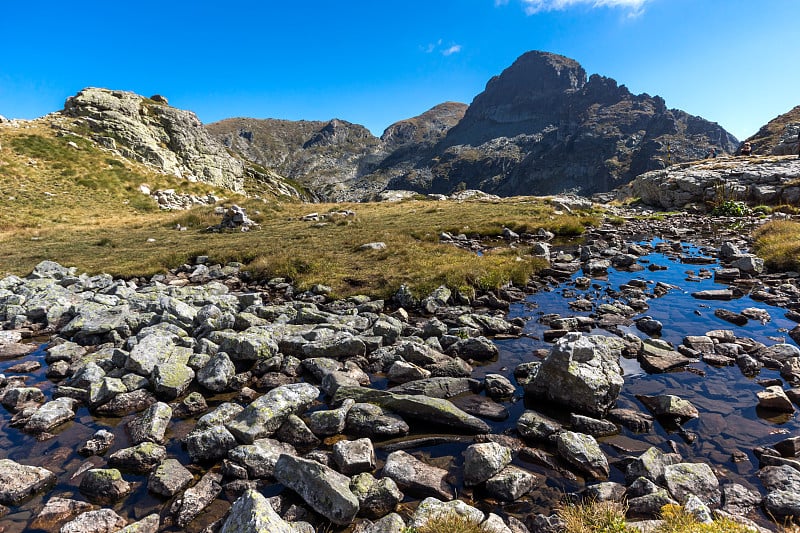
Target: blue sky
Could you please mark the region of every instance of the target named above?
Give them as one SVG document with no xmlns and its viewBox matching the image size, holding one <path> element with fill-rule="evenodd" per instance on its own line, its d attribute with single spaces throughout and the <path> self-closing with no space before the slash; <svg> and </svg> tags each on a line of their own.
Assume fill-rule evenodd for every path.
<svg viewBox="0 0 800 533">
<path fill-rule="evenodd" d="M 507 0 L 305 1 L 291 2 L 264 0 L 131 2 L 42 0 L 34 2 L 4 2 L 0 10 L 0 115 L 30 119 L 62 108 L 64 99 L 87 85 L 129 90 L 146 95 L 163 94 L 177 107 L 193 110 L 206 123 L 233 116 L 320 120 L 339 118 L 365 125 L 378 135 L 392 122 L 419 114 L 442 101 L 471 102 L 488 81 L 528 50 L 543 50 L 565 55 L 579 61 L 587 71 L 611 77 L 635 92 L 662 96 L 669 106 L 715 121 L 743 140 L 762 125 L 800 103 L 800 0 Z"/>
</svg>

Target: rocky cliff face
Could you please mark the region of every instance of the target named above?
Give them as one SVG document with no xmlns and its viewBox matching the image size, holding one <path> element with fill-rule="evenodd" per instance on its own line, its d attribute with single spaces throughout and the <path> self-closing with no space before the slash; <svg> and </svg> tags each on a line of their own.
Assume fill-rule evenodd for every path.
<svg viewBox="0 0 800 533">
<path fill-rule="evenodd" d="M 417 117 L 392 124 L 378 140 L 360 126 L 336 120 L 327 123 L 242 119 L 231 119 L 207 126 L 213 135 L 242 156 L 318 192 L 323 199 L 354 200 L 369 198 L 385 188 L 449 194 L 458 189 L 478 189 L 500 195 L 548 194 L 571 190 L 586 194 L 611 190 L 639 174 L 675 163 L 703 158 L 712 145 L 720 153 L 734 153 L 739 142 L 720 126 L 678 110 L 667 108 L 663 99 L 645 94 L 635 95 L 615 81 L 595 74 L 588 78 L 582 66 L 570 58 L 543 52 L 529 52 L 520 57 L 500 75 L 491 79 L 469 107 L 454 103 L 441 104 Z"/>
<path fill-rule="evenodd" d="M 224 145 L 249 160 L 279 175 L 299 182 L 319 198 L 334 201 L 360 200 L 366 192 L 355 186 L 355 181 L 371 172 L 386 155 L 381 141 L 362 126 L 335 119 L 327 122 L 313 121 L 262 120 L 246 118 L 234 118 L 207 125 L 208 131 Z"/>
<path fill-rule="evenodd" d="M 797 155 L 799 149 L 798 144 L 800 140 L 800 106 L 796 106 L 790 111 L 775 118 L 765 125 L 755 135 L 745 140 L 751 143 L 753 153 L 765 155 Z"/>
<path fill-rule="evenodd" d="M 202 181 L 238 192 L 242 192 L 245 167 L 241 161 L 231 156 L 220 143 L 210 136 L 194 113 L 169 106 L 163 97 L 146 98 L 134 93 L 96 88 L 88 88 L 67 99 L 63 114 L 78 119 L 79 127 L 87 128 L 91 137 L 96 141 L 128 158 L 148 164 L 163 172 L 170 173 L 183 178 Z"/>
<path fill-rule="evenodd" d="M 466 111 L 464 118 L 450 130 L 428 158 L 406 172 L 396 169 L 389 186 L 428 192 L 448 193 L 459 188 L 475 188 L 501 195 L 546 194 L 572 189 L 584 194 L 609 190 L 648 170 L 663 168 L 666 164 L 702 158 L 711 146 L 724 153 L 733 153 L 738 141 L 718 125 L 678 110 L 667 109 L 663 99 L 645 94 L 635 95 L 612 79 L 596 75 L 587 78 L 584 70 L 575 60 L 545 52 L 530 52 L 523 55 L 499 76 L 492 78 Z"/>
<path fill-rule="evenodd" d="M 375 137 L 363 126 L 336 119 L 327 122 L 313 121 L 262 120 L 246 118 L 227 119 L 207 126 L 208 131 L 223 144 L 246 159 L 289 179 L 299 182 L 321 199 L 336 201 L 356 201 L 372 197 L 385 188 L 390 178 L 401 171 L 394 169 L 410 169 L 425 156 L 447 131 L 461 119 L 467 105 L 449 102 L 437 106 L 417 117 L 401 121 L 387 128 L 381 138 Z M 390 176 L 385 173 L 386 167 L 394 170 Z"/>
</svg>

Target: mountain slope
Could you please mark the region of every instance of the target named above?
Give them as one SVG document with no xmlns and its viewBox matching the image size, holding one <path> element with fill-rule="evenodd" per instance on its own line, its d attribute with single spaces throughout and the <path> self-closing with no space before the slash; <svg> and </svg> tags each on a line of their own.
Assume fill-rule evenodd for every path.
<svg viewBox="0 0 800 533">
<path fill-rule="evenodd" d="M 753 153 L 765 155 L 798 155 L 798 145 L 800 130 L 800 104 L 791 110 L 777 117 L 766 124 L 754 135 L 746 140 L 752 144 Z"/>
<path fill-rule="evenodd" d="M 718 125 L 678 110 L 667 109 L 663 99 L 645 94 L 635 95 L 612 79 L 596 75 L 587 78 L 584 70 L 575 60 L 544 52 L 527 52 L 500 75 L 492 78 L 468 108 L 463 119 L 449 131 L 427 160 L 417 164 L 411 172 L 400 173 L 390 183 L 391 188 L 408 188 L 424 192 L 447 193 L 459 188 L 475 188 L 502 195 L 557 193 L 566 190 L 576 190 L 584 194 L 609 190 L 648 170 L 662 168 L 665 164 L 702 158 L 712 145 L 720 152 L 734 152 L 737 140 Z"/>
</svg>

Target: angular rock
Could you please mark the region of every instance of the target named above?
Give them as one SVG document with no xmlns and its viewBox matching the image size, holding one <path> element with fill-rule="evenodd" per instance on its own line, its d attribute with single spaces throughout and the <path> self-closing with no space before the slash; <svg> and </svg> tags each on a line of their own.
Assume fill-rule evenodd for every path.
<svg viewBox="0 0 800 533">
<path fill-rule="evenodd" d="M 84 494 L 92 501 L 108 505 L 116 502 L 122 499 L 130 493 L 131 487 L 129 483 L 123 479 L 119 470 L 115 469 L 90 469 L 84 475 L 80 484 L 80 491 Z"/>
<path fill-rule="evenodd" d="M 196 485 L 184 491 L 182 495 L 173 504 L 170 509 L 171 512 L 175 518 L 175 522 L 178 527 L 184 528 L 195 518 L 219 495 L 222 490 L 220 483 L 223 477 L 219 474 L 214 472 L 207 472 Z"/>
<path fill-rule="evenodd" d="M 29 526 L 33 529 L 41 529 L 49 531 L 54 531 L 58 530 L 61 524 L 82 513 L 92 510 L 94 506 L 87 502 L 53 496 L 47 502 L 39 513 Z"/>
<path fill-rule="evenodd" d="M 235 447 L 237 443 L 235 438 L 231 432 L 221 425 L 215 425 L 208 427 L 203 427 L 198 423 L 195 430 L 189 433 L 184 439 L 189 455 L 193 462 L 209 461 L 223 458 L 227 456 L 229 450 Z"/>
<path fill-rule="evenodd" d="M 336 442 L 333 447 L 333 458 L 338 468 L 339 472 L 349 476 L 363 472 L 368 472 L 374 470 L 376 463 L 376 459 L 373 445 L 370 439 L 366 438 L 362 438 L 353 441 L 343 440 Z"/>
<path fill-rule="evenodd" d="M 157 468 L 152 471 L 148 479 L 148 490 L 164 497 L 170 498 L 190 485 L 194 478 L 190 471 L 183 466 L 177 459 L 169 458 L 163 461 Z"/>
<path fill-rule="evenodd" d="M 693 360 L 673 350 L 666 349 L 657 344 L 646 339 L 642 344 L 641 350 L 639 354 L 639 362 L 646 371 L 653 373 L 660 373 L 684 366 L 693 361 Z"/>
<path fill-rule="evenodd" d="M 165 440 L 166 431 L 172 416 L 172 408 L 168 405 L 161 402 L 157 402 L 146 409 L 142 414 L 128 422 L 127 429 L 130 437 L 131 443 L 135 445 L 144 442 L 152 442 L 158 444 L 163 444 Z"/>
<path fill-rule="evenodd" d="M 447 500 L 452 500 L 456 496 L 453 489 L 445 480 L 448 475 L 447 471 L 427 464 L 417 459 L 404 451 L 394 451 L 387 458 L 383 470 L 383 476 L 393 479 L 401 490 L 405 493 L 422 497 L 432 495 Z"/>
<path fill-rule="evenodd" d="M 782 412 L 794 412 L 794 406 L 785 393 L 781 385 L 777 385 L 767 387 L 764 391 L 758 391 L 756 394 L 758 398 L 758 406 L 765 409 Z"/>
<path fill-rule="evenodd" d="M 404 496 L 395 483 L 391 478 L 385 477 L 379 480 L 375 478 L 368 471 L 351 477 L 350 488 L 359 501 L 359 516 L 370 518 L 380 518 L 393 511 L 402 500 Z"/>
<path fill-rule="evenodd" d="M 47 431 L 68 421 L 75 417 L 74 408 L 75 400 L 70 398 L 62 397 L 46 403 L 39 408 L 30 418 L 24 427 L 25 431 L 34 432 L 40 432 Z"/>
<path fill-rule="evenodd" d="M 174 400 L 185 393 L 195 376 L 195 371 L 181 361 L 171 361 L 163 363 L 157 364 L 152 374 L 154 387 L 154 392 L 158 396 L 168 400 Z"/>
<path fill-rule="evenodd" d="M 238 446 L 228 451 L 228 456 L 230 460 L 245 467 L 251 479 L 266 478 L 271 478 L 274 474 L 275 466 L 280 456 L 284 454 L 295 456 L 296 452 L 293 446 L 268 438 L 258 439 L 252 444 Z"/>
<path fill-rule="evenodd" d="M 314 510 L 335 524 L 346 525 L 351 523 L 359 510 L 359 501 L 349 488 L 350 479 L 317 462 L 284 454 L 279 457 L 275 466 L 274 473 L 275 478 L 285 486 L 298 494 Z"/>
<path fill-rule="evenodd" d="M 508 466 L 487 480 L 485 486 L 488 494 L 497 499 L 508 502 L 515 501 L 532 490 L 539 482 L 538 478 L 532 473 L 514 466 Z"/>
<path fill-rule="evenodd" d="M 241 442 L 251 445 L 256 439 L 272 435 L 283 423 L 290 414 L 297 414 L 303 412 L 319 396 L 319 389 L 307 383 L 298 383 L 279 387 L 258 398 L 232 419 L 225 424 L 226 428 Z"/>
<path fill-rule="evenodd" d="M 494 399 L 508 398 L 512 396 L 516 393 L 516 387 L 511 383 L 509 379 L 504 376 L 497 374 L 486 374 L 484 381 L 484 386 L 487 396 Z"/>
<path fill-rule="evenodd" d="M 144 474 L 148 473 L 166 457 L 166 449 L 162 446 L 149 442 L 145 442 L 135 446 L 118 450 L 109 456 L 108 461 L 110 466 L 138 474 Z"/>
<path fill-rule="evenodd" d="M 699 418 L 699 412 L 688 400 L 684 400 L 674 395 L 647 396 L 640 395 L 636 397 L 657 417 L 670 417 L 679 419 L 684 421 L 693 418 Z"/>
<path fill-rule="evenodd" d="M 329 436 L 336 435 L 342 432 L 346 425 L 347 416 L 350 409 L 356 402 L 350 399 L 346 399 L 339 408 L 335 409 L 314 411 L 308 415 L 307 420 L 308 427 L 315 435 L 322 436 Z"/>
<path fill-rule="evenodd" d="M 119 416 L 119 417 L 144 410 L 156 402 L 157 400 L 152 394 L 142 388 L 134 391 L 119 394 L 111 400 L 95 409 L 96 413 L 104 415 Z"/>
<path fill-rule="evenodd" d="M 20 464 L 10 459 L 0 459 L 0 504 L 16 506 L 30 496 L 31 496 L 56 483 L 56 475 L 44 468 Z"/>
<path fill-rule="evenodd" d="M 275 512 L 267 499 L 255 490 L 249 489 L 234 502 L 219 533 L 260 532 L 279 533 L 297 533 L 293 526 L 285 521 Z"/>
<path fill-rule="evenodd" d="M 419 529 L 423 528 L 431 519 L 443 515 L 456 514 L 477 526 L 483 522 L 485 517 L 484 513 L 460 500 L 456 500 L 443 502 L 433 497 L 428 497 L 423 500 L 417 508 L 409 521 L 409 527 Z"/>
<path fill-rule="evenodd" d="M 464 451 L 464 484 L 467 486 L 472 486 L 486 481 L 498 473 L 510 463 L 512 459 L 511 449 L 494 442 L 472 444 Z"/>
<path fill-rule="evenodd" d="M 718 506 L 721 502 L 721 492 L 719 486 L 719 482 L 710 467 L 704 463 L 679 463 L 671 465 L 667 465 L 664 469 L 664 478 L 666 486 L 675 499 L 682 503 L 686 502 L 690 495 L 694 495 L 707 505 Z"/>
<path fill-rule="evenodd" d="M 555 437 L 559 455 L 579 471 L 597 479 L 603 479 L 608 477 L 610 471 L 608 461 L 593 436 L 569 431 L 563 431 Z"/>
<path fill-rule="evenodd" d="M 542 398 L 597 416 L 603 416 L 616 400 L 623 384 L 622 370 L 618 362 L 622 345 L 608 337 L 594 336 L 584 336 L 579 333 L 569 333 L 557 341 L 539 368 L 536 377 L 525 386 L 525 393 L 538 398 Z"/>
<path fill-rule="evenodd" d="M 207 389 L 214 392 L 221 392 L 226 390 L 235 373 L 235 368 L 233 363 L 225 352 L 221 351 L 211 357 L 207 364 L 197 372 L 197 379 L 198 383 Z"/>
<path fill-rule="evenodd" d="M 545 441 L 549 440 L 562 430 L 562 426 L 558 421 L 534 411 L 527 410 L 519 418 L 517 424 L 517 430 L 522 437 L 539 441 Z"/>
<path fill-rule="evenodd" d="M 486 423 L 475 417 L 470 415 L 459 409 L 450 402 L 442 399 L 400 394 L 395 394 L 391 392 L 359 387 L 341 387 L 334 397 L 334 402 L 340 402 L 352 397 L 356 402 L 364 402 L 373 403 L 398 414 L 405 419 L 411 419 L 434 424 L 447 426 L 452 430 L 474 433 L 487 433 L 491 430 Z"/>
<path fill-rule="evenodd" d="M 448 348 L 447 355 L 456 356 L 466 360 L 487 361 L 495 359 L 498 355 L 499 351 L 495 344 L 485 337 L 481 336 L 477 337 L 471 337 L 459 340 Z"/>
<path fill-rule="evenodd" d="M 593 418 L 572 413 L 570 416 L 570 422 L 572 429 L 578 432 L 588 434 L 597 437 L 609 436 L 619 433 L 619 428 L 613 423 L 607 420 Z"/>
<path fill-rule="evenodd" d="M 60 533 L 116 533 L 127 524 L 126 520 L 110 509 L 100 509 L 86 512 L 79 515 L 73 520 L 65 524 L 60 528 Z"/>
<path fill-rule="evenodd" d="M 355 403 L 348 412 L 346 420 L 346 429 L 348 433 L 373 438 L 390 438 L 408 434 L 410 429 L 408 425 L 400 416 L 384 410 L 379 406 L 368 403 Z"/>
<path fill-rule="evenodd" d="M 160 526 L 160 518 L 158 514 L 153 513 L 136 522 L 130 524 L 117 531 L 116 533 L 158 533 Z"/>
<path fill-rule="evenodd" d="M 110 448 L 114 441 L 114 434 L 107 430 L 101 429 L 96 432 L 78 451 L 78 453 L 85 456 L 98 455 L 102 455 Z"/>
<path fill-rule="evenodd" d="M 784 490 L 778 490 L 770 492 L 764 499 L 763 504 L 765 509 L 770 515 L 780 519 L 787 517 L 795 517 L 800 516 L 800 494 L 796 492 Z"/>
<path fill-rule="evenodd" d="M 312 448 L 318 445 L 320 441 L 317 437 L 300 417 L 290 414 L 281 426 L 276 433 L 276 437 L 281 441 L 290 444 L 295 447 L 303 449 Z"/>
</svg>

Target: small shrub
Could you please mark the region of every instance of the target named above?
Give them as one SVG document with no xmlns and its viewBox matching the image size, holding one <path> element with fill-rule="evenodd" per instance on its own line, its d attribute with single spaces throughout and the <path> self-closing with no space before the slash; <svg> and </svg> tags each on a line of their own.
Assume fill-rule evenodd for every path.
<svg viewBox="0 0 800 533">
<path fill-rule="evenodd" d="M 752 214 L 752 211 L 744 202 L 731 200 L 727 200 L 717 206 L 712 210 L 711 214 L 715 216 L 744 217 Z"/>
<path fill-rule="evenodd" d="M 564 533 L 634 533 L 639 531 L 627 525 L 625 518 L 626 507 L 616 502 L 590 502 L 585 504 L 571 505 L 566 505 L 558 511 L 559 517 L 565 522 Z"/>
<path fill-rule="evenodd" d="M 410 530 L 414 533 L 488 533 L 481 526 L 480 522 L 453 512 L 451 513 L 440 513 L 429 519 L 423 526 Z"/>
</svg>

